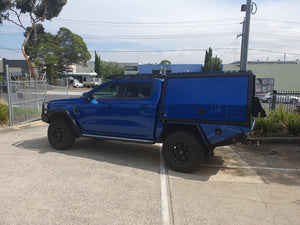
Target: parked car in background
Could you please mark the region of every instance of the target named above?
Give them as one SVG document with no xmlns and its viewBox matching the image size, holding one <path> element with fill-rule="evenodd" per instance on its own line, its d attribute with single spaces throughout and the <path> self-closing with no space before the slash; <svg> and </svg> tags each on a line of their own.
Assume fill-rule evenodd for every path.
<svg viewBox="0 0 300 225">
<path fill-rule="evenodd" d="M 73 87 L 78 88 L 82 88 L 83 87 L 83 83 L 80 83 L 78 80 L 74 79 L 73 82 Z"/>
<path fill-rule="evenodd" d="M 6 79 L 2 79 L 2 82 L 0 82 L 0 92 L 7 93 L 8 87 L 7 88 L 7 83 Z M 16 93 L 17 92 L 17 88 L 15 84 L 11 84 L 11 91 L 12 93 Z"/>
<path fill-rule="evenodd" d="M 300 103 L 300 96 L 291 95 L 283 93 L 277 93 L 275 97 L 276 97 L 276 102 L 282 103 L 286 103 L 297 104 L 299 101 Z M 269 92 L 267 93 L 258 95 L 259 98 L 262 102 L 267 103 L 271 103 L 273 99 L 273 95 L 275 95 L 271 92 Z"/>
</svg>

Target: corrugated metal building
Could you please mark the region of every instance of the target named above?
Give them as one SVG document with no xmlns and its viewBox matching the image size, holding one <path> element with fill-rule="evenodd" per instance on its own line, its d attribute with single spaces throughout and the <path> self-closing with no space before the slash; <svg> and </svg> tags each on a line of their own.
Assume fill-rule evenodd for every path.
<svg viewBox="0 0 300 225">
<path fill-rule="evenodd" d="M 257 92 L 266 92 L 274 90 L 293 91 L 300 91 L 300 66 L 299 61 L 258 61 L 256 62 L 248 62 L 247 70 L 252 70 L 256 76 L 257 80 Z M 223 65 L 223 71 L 239 71 L 239 62 L 235 62 L 235 63 Z"/>
<path fill-rule="evenodd" d="M 139 73 L 144 74 L 160 74 L 161 72 L 165 70 L 166 72 L 166 74 L 175 73 L 194 72 L 201 72 L 202 70 L 202 64 L 168 64 L 164 65 L 160 64 L 147 64 L 143 65 L 139 65 L 138 67 Z"/>
</svg>

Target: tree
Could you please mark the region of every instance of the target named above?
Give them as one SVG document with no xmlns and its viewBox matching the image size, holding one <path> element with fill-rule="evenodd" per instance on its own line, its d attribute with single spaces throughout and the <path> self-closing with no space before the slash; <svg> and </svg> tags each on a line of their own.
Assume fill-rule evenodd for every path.
<svg viewBox="0 0 300 225">
<path fill-rule="evenodd" d="M 171 64 L 171 61 L 167 60 L 163 60 L 158 64 L 164 65 Z"/>
<path fill-rule="evenodd" d="M 22 45 L 22 52 L 27 62 L 30 71 L 35 80 L 37 80 L 37 76 L 33 70 L 32 61 L 30 61 L 25 51 L 25 46 L 30 38 L 31 34 L 36 28 L 37 23 L 42 22 L 46 19 L 46 20 L 50 20 L 53 18 L 58 16 L 61 11 L 63 7 L 67 2 L 67 0 L 0 0 L 0 23 L 2 24 L 4 19 L 20 27 L 26 31 L 27 35 Z M 31 26 L 29 30 L 23 25 L 24 20 L 20 18 L 24 14 L 29 14 Z M 17 19 L 12 19 L 11 15 L 15 15 Z"/>
<path fill-rule="evenodd" d="M 207 71 L 207 72 L 211 71 L 216 72 L 220 71 L 220 67 L 222 64 L 222 60 L 216 56 L 217 57 L 212 57 L 212 48 L 209 47 L 208 52 L 206 49 L 204 65 L 202 68 L 202 71 Z"/>
<path fill-rule="evenodd" d="M 86 45 L 81 37 L 73 33 L 69 30 L 65 28 L 60 28 L 56 35 L 51 34 L 44 31 L 42 24 L 37 24 L 37 30 L 36 34 L 37 40 L 36 42 L 33 34 L 32 33 L 25 47 L 26 53 L 31 61 L 35 63 L 35 65 L 39 67 L 40 72 L 46 72 L 48 80 L 50 81 L 54 78 L 56 78 L 59 72 L 67 70 L 71 64 L 85 64 L 91 57 Z M 30 26 L 27 30 L 31 30 Z M 26 37 L 27 33 L 24 34 Z"/>
<path fill-rule="evenodd" d="M 109 62 L 101 61 L 101 78 L 105 81 L 109 80 L 109 76 L 112 75 L 123 75 L 125 72 L 124 68 L 123 68 L 117 63 L 113 62 Z"/>
<path fill-rule="evenodd" d="M 213 72 L 217 72 L 221 70 L 222 60 L 216 56 L 217 57 L 213 57 L 212 60 L 212 68 Z"/>
<path fill-rule="evenodd" d="M 212 55 L 212 50 L 209 46 L 209 50 L 207 51 L 206 49 L 205 57 L 204 66 L 202 68 L 203 71 L 211 71 L 211 67 L 212 63 L 211 61 Z"/>
<path fill-rule="evenodd" d="M 94 71 L 96 72 L 98 77 L 101 76 L 101 65 L 100 54 L 98 57 L 98 55 L 95 50 L 95 62 Z"/>
<path fill-rule="evenodd" d="M 59 39 L 61 51 L 60 55 L 59 68 L 62 71 L 66 69 L 71 65 L 75 63 L 78 64 L 86 65 L 87 62 L 91 57 L 86 44 L 80 36 L 71 32 L 69 29 L 65 28 L 60 28 L 57 34 L 57 36 Z"/>
</svg>

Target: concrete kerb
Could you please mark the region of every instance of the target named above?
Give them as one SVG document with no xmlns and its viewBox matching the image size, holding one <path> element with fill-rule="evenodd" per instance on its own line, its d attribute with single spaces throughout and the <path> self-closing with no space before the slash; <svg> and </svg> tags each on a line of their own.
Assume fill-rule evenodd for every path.
<svg viewBox="0 0 300 225">
<path fill-rule="evenodd" d="M 271 143 L 276 143 L 289 144 L 293 144 L 300 145 L 300 137 L 250 137 L 252 138 L 248 138 L 247 141 L 250 144 L 254 144 Z"/>
<path fill-rule="evenodd" d="M 29 128 L 33 127 L 42 126 L 46 124 L 47 123 L 42 122 L 42 120 L 38 120 L 34 121 L 26 123 L 13 126 L 3 126 L 1 127 L 0 125 L 0 133 L 3 132 L 9 132 L 17 130 Z"/>
</svg>

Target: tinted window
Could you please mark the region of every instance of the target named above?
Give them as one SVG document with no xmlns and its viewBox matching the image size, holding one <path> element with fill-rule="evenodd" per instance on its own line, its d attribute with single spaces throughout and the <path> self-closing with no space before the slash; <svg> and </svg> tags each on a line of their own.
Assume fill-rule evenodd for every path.
<svg viewBox="0 0 300 225">
<path fill-rule="evenodd" d="M 117 99 L 119 95 L 120 89 L 120 83 L 113 83 L 101 87 L 94 92 L 92 94 L 92 99 L 99 100 L 108 100 Z"/>
<path fill-rule="evenodd" d="M 151 97 L 153 88 L 153 83 L 151 82 L 129 82 L 127 85 L 125 92 L 124 99 L 137 100 L 147 99 L 147 98 Z"/>
</svg>

